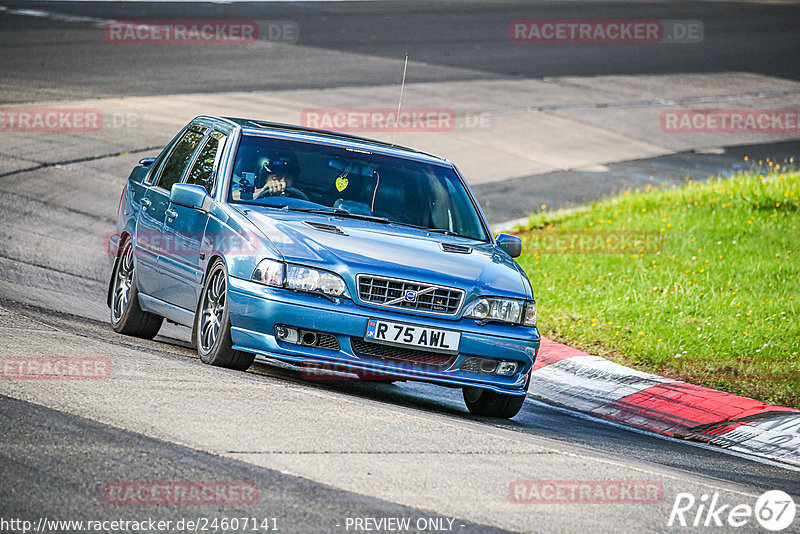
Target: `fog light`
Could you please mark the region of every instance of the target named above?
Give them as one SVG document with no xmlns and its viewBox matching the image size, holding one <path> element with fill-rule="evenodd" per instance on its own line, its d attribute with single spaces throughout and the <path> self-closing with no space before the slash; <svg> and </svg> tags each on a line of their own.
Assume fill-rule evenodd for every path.
<svg viewBox="0 0 800 534">
<path fill-rule="evenodd" d="M 497 361 L 490 359 L 482 359 L 480 366 L 480 370 L 485 373 L 490 374 L 494 372 L 497 366 Z"/>
<path fill-rule="evenodd" d="M 279 340 L 290 343 L 297 344 L 299 340 L 299 333 L 297 329 L 292 328 L 282 325 L 276 325 L 275 330 L 277 336 Z"/>
<path fill-rule="evenodd" d="M 515 374 L 518 368 L 518 364 L 516 362 L 502 361 L 497 365 L 496 374 L 503 376 L 509 376 Z"/>
<path fill-rule="evenodd" d="M 300 339 L 300 344 L 308 346 L 313 346 L 317 345 L 318 339 L 317 333 L 313 332 L 304 331 Z"/>
</svg>

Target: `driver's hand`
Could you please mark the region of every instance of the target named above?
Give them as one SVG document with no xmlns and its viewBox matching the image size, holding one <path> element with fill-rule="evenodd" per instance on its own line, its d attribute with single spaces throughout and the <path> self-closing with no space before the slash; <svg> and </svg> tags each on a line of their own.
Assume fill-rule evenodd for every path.
<svg viewBox="0 0 800 534">
<path fill-rule="evenodd" d="M 266 183 L 266 188 L 270 195 L 275 195 L 280 194 L 284 192 L 286 188 L 286 182 L 285 178 L 281 178 L 269 177 Z"/>
</svg>

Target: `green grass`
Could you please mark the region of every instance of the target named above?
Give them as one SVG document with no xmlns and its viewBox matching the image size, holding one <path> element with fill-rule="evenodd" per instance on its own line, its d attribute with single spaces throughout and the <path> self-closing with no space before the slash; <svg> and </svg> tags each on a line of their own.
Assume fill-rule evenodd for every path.
<svg viewBox="0 0 800 534">
<path fill-rule="evenodd" d="M 778 404 L 800 408 L 800 184 L 800 173 L 770 165 L 771 171 L 764 175 L 752 173 L 669 188 L 630 192 L 592 204 L 587 211 L 563 215 L 542 213 L 531 216 L 530 227 L 519 232 L 526 252 L 520 259 L 534 286 L 539 312 L 539 325 L 543 335 L 635 368 Z M 635 236 L 648 231 L 644 244 Z"/>
</svg>

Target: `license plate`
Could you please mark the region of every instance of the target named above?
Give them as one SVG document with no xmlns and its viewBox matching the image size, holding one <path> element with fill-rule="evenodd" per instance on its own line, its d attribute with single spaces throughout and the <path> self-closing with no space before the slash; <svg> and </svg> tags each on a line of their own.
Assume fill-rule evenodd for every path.
<svg viewBox="0 0 800 534">
<path fill-rule="evenodd" d="M 370 318 L 364 340 L 399 346 L 408 346 L 428 351 L 450 353 L 458 353 L 461 333 L 456 331 L 445 330 L 385 321 Z"/>
</svg>

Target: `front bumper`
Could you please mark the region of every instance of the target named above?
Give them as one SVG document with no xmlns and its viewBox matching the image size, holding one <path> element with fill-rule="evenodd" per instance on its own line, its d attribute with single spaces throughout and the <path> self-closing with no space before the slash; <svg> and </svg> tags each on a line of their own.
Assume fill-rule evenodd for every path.
<svg viewBox="0 0 800 534">
<path fill-rule="evenodd" d="M 386 308 L 361 306 L 346 298 L 333 302 L 321 296 L 268 287 L 250 281 L 229 277 L 228 297 L 232 339 L 235 349 L 254 353 L 296 364 L 312 365 L 331 370 L 353 372 L 384 373 L 394 378 L 429 382 L 453 387 L 474 386 L 509 394 L 524 394 L 527 388 L 527 378 L 538 352 L 540 337 L 537 328 L 510 325 L 490 324 L 479 326 L 473 319 L 452 319 L 396 312 Z M 459 353 L 442 365 L 434 366 L 360 354 L 355 350 L 350 338 L 363 339 L 370 318 L 458 331 L 462 333 Z M 277 339 L 275 335 L 276 324 L 330 334 L 338 339 L 339 351 L 292 344 Z M 519 362 L 517 372 L 510 376 L 490 375 L 461 369 L 461 365 L 472 356 Z"/>
</svg>

